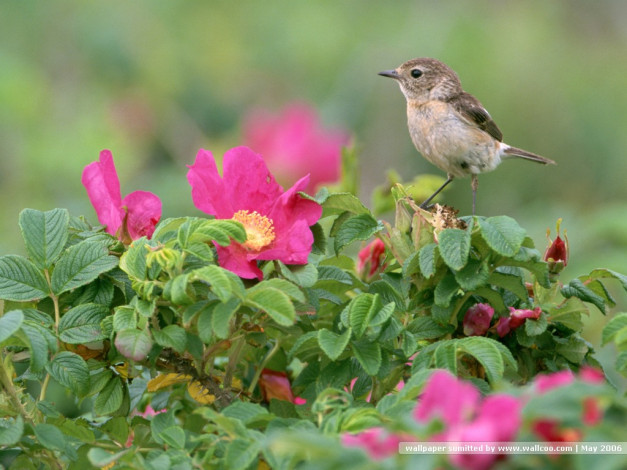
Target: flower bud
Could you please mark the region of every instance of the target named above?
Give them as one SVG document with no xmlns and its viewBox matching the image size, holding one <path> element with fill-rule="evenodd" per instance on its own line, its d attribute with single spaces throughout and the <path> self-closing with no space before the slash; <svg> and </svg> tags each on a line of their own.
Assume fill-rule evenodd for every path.
<svg viewBox="0 0 627 470">
<path fill-rule="evenodd" d="M 568 262 L 569 252 L 569 245 L 565 230 L 564 233 L 564 240 L 560 236 L 560 227 L 562 219 L 560 217 L 556 224 L 556 231 L 557 235 L 554 241 L 550 239 L 550 229 L 547 229 L 547 238 L 549 242 L 549 246 L 545 252 L 543 259 L 549 264 L 549 272 L 554 275 L 555 275 L 562 271 Z"/>
<path fill-rule="evenodd" d="M 465 335 L 470 336 L 481 336 L 485 334 L 489 328 L 491 320 L 494 314 L 494 309 L 488 304 L 479 303 L 468 309 L 463 320 L 463 330 Z"/>
<path fill-rule="evenodd" d="M 385 246 L 382 240 L 376 238 L 359 252 L 358 257 L 357 270 L 361 279 L 365 281 L 372 279 L 375 275 L 383 270 L 387 265 L 383 263 L 385 256 Z"/>
</svg>

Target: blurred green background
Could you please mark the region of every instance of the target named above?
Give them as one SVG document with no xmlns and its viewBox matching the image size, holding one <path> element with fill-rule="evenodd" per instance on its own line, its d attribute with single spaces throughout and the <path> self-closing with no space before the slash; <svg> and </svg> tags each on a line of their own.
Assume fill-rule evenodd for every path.
<svg viewBox="0 0 627 470">
<path fill-rule="evenodd" d="M 446 62 L 459 73 L 465 89 L 480 98 L 502 130 L 507 142 L 556 160 L 559 166 L 545 167 L 521 161 L 506 161 L 496 172 L 481 176 L 477 211 L 483 215 L 507 214 L 519 220 L 543 250 L 545 232 L 561 216 L 571 243 L 571 261 L 563 275 L 566 280 L 600 266 L 627 272 L 627 27 L 627 2 L 574 0 L 536 1 L 493 0 L 459 1 L 374 0 L 272 1 L 68 1 L 0 0 L 0 253 L 23 253 L 17 222 L 20 209 L 64 207 L 97 221 L 80 182 L 81 171 L 104 148 L 112 149 L 125 195 L 135 189 L 152 190 L 163 199 L 164 217 L 196 214 L 184 174 L 200 146 L 218 153 L 241 143 L 241 120 L 252 107 L 276 110 L 293 101 L 306 100 L 318 109 L 326 127 L 343 127 L 354 135 L 360 154 L 361 197 L 369 198 L 373 187 L 384 182 L 386 169 L 397 169 L 407 181 L 420 172 L 442 173 L 418 156 L 409 139 L 405 122 L 404 99 L 395 83 L 376 74 L 417 56 L 431 56 Z M 446 202 L 469 214 L 471 197 L 470 180 L 458 180 L 444 196 Z M 617 289 L 618 300 L 624 302 L 625 294 Z"/>
</svg>

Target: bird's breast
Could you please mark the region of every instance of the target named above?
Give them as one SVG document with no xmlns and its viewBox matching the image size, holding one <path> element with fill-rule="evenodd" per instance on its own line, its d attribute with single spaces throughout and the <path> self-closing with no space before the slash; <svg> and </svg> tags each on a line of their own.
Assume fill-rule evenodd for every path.
<svg viewBox="0 0 627 470">
<path fill-rule="evenodd" d="M 433 100 L 421 103 L 409 102 L 407 107 L 408 127 L 412 141 L 419 152 L 430 162 L 447 173 L 457 177 L 494 170 L 500 161 L 498 146 L 498 142 L 486 133 L 462 119 L 452 106 L 442 101 Z"/>
</svg>

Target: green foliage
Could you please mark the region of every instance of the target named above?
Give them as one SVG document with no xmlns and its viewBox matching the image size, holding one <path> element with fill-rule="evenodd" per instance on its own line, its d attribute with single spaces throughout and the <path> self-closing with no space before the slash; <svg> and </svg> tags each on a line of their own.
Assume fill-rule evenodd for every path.
<svg viewBox="0 0 627 470">
<path fill-rule="evenodd" d="M 13 451 L 0 457 L 19 465 L 37 455 L 44 469 L 59 461 L 62 467 L 165 468 L 294 468 L 313 457 L 329 464 L 349 467 L 367 462 L 362 451 L 342 447 L 337 435 L 382 426 L 426 439 L 429 431 L 408 419 L 432 368 L 446 369 L 473 382 L 485 393 L 531 382 L 538 373 L 595 365 L 594 350 L 580 335 L 589 304 L 607 313 L 615 302 L 605 282 L 627 285 L 625 276 L 602 268 L 564 284 L 548 276 L 547 266 L 524 230 L 510 217 L 458 218 L 445 210 L 423 211 L 406 199 L 398 196 L 396 225 L 380 223 L 358 199 L 347 193 L 322 195 L 324 215 L 317 227 L 322 242 L 306 266 L 289 266 L 277 261 L 262 262 L 263 280 L 245 281 L 218 265 L 214 246 L 246 241 L 246 234 L 239 222 L 193 218 L 166 219 L 159 224 L 151 240 L 140 238 L 127 247 L 84 224 L 71 224 L 66 211 L 24 211 L 19 219 L 29 258 L 11 255 L 0 257 L 0 297 L 4 302 L 0 325 L 2 395 L 0 429 L 0 443 Z M 350 257 L 340 254 L 375 235 L 386 244 L 385 264 L 365 280 Z M 627 374 L 627 324 L 624 313 L 611 318 L 603 333 L 603 344 L 614 342 L 619 350 L 616 370 Z M 496 311 L 488 330 L 481 336 L 466 336 L 463 323 L 467 309 L 478 303 L 489 303 Z M 495 324 L 513 310 L 539 310 L 540 316 L 500 336 Z M 82 411 L 79 419 L 48 402 L 50 383 L 63 390 Z M 571 420 L 572 406 L 550 409 L 551 395 L 527 413 Z M 598 392 L 618 418 L 626 413 L 605 388 Z M 415 460 L 398 457 L 395 468 L 414 468 Z M 594 434 L 610 440 L 613 427 L 603 425 Z M 160 413 L 132 416 L 149 405 Z M 41 388 L 31 396 L 24 387 L 40 382 Z M 291 394 L 307 399 L 306 406 L 292 403 Z M 290 377 L 281 387 L 269 377 Z M 588 392 L 577 387 L 575 397 Z"/>
</svg>

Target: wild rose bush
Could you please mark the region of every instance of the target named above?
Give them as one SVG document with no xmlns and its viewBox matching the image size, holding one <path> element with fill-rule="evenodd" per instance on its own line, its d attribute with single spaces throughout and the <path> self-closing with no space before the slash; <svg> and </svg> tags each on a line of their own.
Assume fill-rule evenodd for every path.
<svg viewBox="0 0 627 470">
<path fill-rule="evenodd" d="M 221 177 L 211 152 L 200 150 L 187 175 L 194 204 L 208 216 L 161 219 L 161 202 L 153 193 L 135 192 L 123 199 L 110 151 L 85 168 L 82 179 L 102 227 L 60 209 L 43 212 L 26 208 L 18 218 L 28 256 L 0 256 L 1 343 L 0 464 L 12 468 L 246 469 L 251 468 L 550 468 L 620 468 L 624 455 L 400 455 L 399 442 L 472 441 L 509 442 L 625 441 L 625 403 L 604 375 L 591 344 L 581 338 L 582 318 L 592 307 L 606 313 L 615 303 L 606 286 L 612 283 L 627 288 L 627 277 L 602 268 L 564 282 L 559 276 L 568 261 L 568 241 L 558 233 L 543 256 L 516 221 L 507 216 L 458 218 L 448 207 L 421 210 L 398 184 L 389 196 L 396 211 L 394 224 L 381 221 L 356 197 L 349 192 L 305 194 L 310 179 L 304 174 L 286 191 L 276 182 L 260 155 L 244 146 L 226 152 Z M 627 313 L 614 315 L 603 331 L 603 345 L 613 341 L 618 348 L 615 370 L 627 373 Z M 59 397 L 76 406 L 58 406 Z"/>
</svg>

